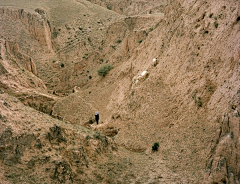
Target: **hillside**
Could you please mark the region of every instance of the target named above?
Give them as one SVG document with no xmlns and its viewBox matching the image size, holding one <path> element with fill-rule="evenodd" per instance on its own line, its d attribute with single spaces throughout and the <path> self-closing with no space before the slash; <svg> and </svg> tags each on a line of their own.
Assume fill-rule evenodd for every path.
<svg viewBox="0 0 240 184">
<path fill-rule="evenodd" d="M 191 1 L 184 0 L 166 1 L 131 1 L 125 0 L 117 1 L 77 0 L 65 1 L 10 1 L 0 0 L 0 49 L 0 103 L 0 170 L 0 180 L 4 183 L 204 183 L 240 183 L 240 163 L 239 159 L 240 143 L 239 135 L 240 115 L 240 4 L 237 0 Z M 114 67 L 104 78 L 98 75 L 99 68 L 109 64 Z M 100 115 L 100 124 L 96 125 L 93 118 L 96 110 Z M 159 151 L 152 151 L 153 143 L 159 143 Z"/>
</svg>

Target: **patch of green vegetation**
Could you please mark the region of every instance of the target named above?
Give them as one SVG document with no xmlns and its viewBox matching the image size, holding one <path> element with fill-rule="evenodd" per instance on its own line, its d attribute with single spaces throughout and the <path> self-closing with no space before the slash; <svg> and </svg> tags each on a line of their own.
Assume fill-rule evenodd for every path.
<svg viewBox="0 0 240 184">
<path fill-rule="evenodd" d="M 196 29 L 201 26 L 198 24 L 195 26 Z"/>
<path fill-rule="evenodd" d="M 215 20 L 214 24 L 215 28 L 218 28 L 218 24 Z"/>
<path fill-rule="evenodd" d="M 115 50 L 116 50 L 116 46 L 112 45 L 110 47 L 114 49 Z"/>
<path fill-rule="evenodd" d="M 61 66 L 63 68 L 65 66 L 64 63 L 61 63 L 60 67 Z"/>
<path fill-rule="evenodd" d="M 85 53 L 83 57 L 83 59 L 88 59 L 88 53 Z"/>
<path fill-rule="evenodd" d="M 159 146 L 159 142 L 155 142 L 152 147 L 152 151 L 158 151 Z"/>
<path fill-rule="evenodd" d="M 112 68 L 113 70 L 113 66 L 108 64 L 103 66 L 97 71 L 99 76 L 105 77 L 109 72 Z"/>
<path fill-rule="evenodd" d="M 149 27 L 149 32 L 153 31 L 154 29 L 152 26 L 150 29 Z"/>
<path fill-rule="evenodd" d="M 213 92 L 213 87 L 210 86 L 208 89 L 209 92 Z"/>
<path fill-rule="evenodd" d="M 201 97 L 196 98 L 196 94 L 195 94 L 191 97 L 194 99 L 195 105 L 196 103 L 198 107 L 202 107 L 203 104 L 202 99 Z"/>
<path fill-rule="evenodd" d="M 117 40 L 116 44 L 117 43 L 121 43 L 123 41 L 121 40 Z"/>
<path fill-rule="evenodd" d="M 139 41 L 138 39 L 138 43 L 142 43 L 143 40 L 141 38 Z"/>
<path fill-rule="evenodd" d="M 52 33 L 52 38 L 54 39 L 55 37 L 56 39 L 59 33 L 58 32 L 54 30 Z"/>
</svg>

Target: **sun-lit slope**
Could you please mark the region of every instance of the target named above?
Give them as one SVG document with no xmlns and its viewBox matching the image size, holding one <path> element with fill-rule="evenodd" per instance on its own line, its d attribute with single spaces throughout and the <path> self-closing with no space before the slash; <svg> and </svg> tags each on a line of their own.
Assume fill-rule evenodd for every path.
<svg viewBox="0 0 240 184">
<path fill-rule="evenodd" d="M 149 149 L 154 142 L 160 142 L 159 158 L 174 173 L 170 174 L 172 178 L 179 179 L 183 182 L 187 178 L 190 183 L 198 183 L 204 180 L 206 183 L 211 182 L 227 181 L 232 182 L 238 180 L 238 171 L 239 157 L 237 153 L 239 143 L 238 138 L 239 133 L 237 121 L 239 121 L 239 97 L 240 82 L 239 65 L 239 6 L 238 1 L 233 1 L 229 4 L 224 1 L 201 2 L 187 1 L 180 2 L 176 1 L 166 9 L 164 20 L 152 31 L 148 35 L 139 46 L 132 50 L 126 63 L 111 72 L 110 76 L 107 80 L 111 78 L 119 83 L 111 95 L 110 108 L 118 108 L 106 128 L 121 129 L 115 137 L 116 142 L 131 150 L 140 151 Z M 136 81 L 144 70 L 148 71 L 148 75 Z M 236 146 L 231 154 L 225 154 L 225 150 L 231 150 L 231 144 Z M 217 166 L 219 162 L 223 162 L 225 159 L 230 165 Z M 158 63 L 154 67 L 153 58 L 157 58 Z M 231 172 L 232 177 L 226 176 L 226 172 Z M 220 155 L 224 156 L 219 160 Z M 100 128 L 104 133 L 104 128 Z M 238 164 L 233 164 L 234 160 Z M 217 172 L 214 167 L 218 167 Z"/>
</svg>

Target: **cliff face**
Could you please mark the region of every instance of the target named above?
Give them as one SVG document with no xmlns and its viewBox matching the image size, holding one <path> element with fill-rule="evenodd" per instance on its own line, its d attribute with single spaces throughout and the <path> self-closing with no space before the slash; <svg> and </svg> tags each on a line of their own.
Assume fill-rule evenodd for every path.
<svg viewBox="0 0 240 184">
<path fill-rule="evenodd" d="M 37 75 L 37 71 L 36 66 L 32 59 L 27 56 L 23 54 L 19 51 L 19 47 L 18 43 L 15 43 L 7 41 L 5 43 L 5 47 L 6 53 L 8 60 L 15 60 L 18 65 L 21 66 L 26 69 L 30 72 L 32 72 L 36 77 Z"/>
<path fill-rule="evenodd" d="M 0 13 L 2 17 L 2 19 L 12 19 L 16 21 L 21 21 L 21 22 L 29 32 L 32 36 L 35 39 L 42 45 L 47 47 L 50 51 L 52 49 L 51 38 L 51 32 L 48 21 L 47 20 L 45 12 L 43 10 L 41 11 L 38 9 L 36 9 L 36 12 L 31 12 L 33 13 L 27 12 L 23 9 L 15 9 L 8 7 L 1 7 L 0 9 Z"/>
</svg>

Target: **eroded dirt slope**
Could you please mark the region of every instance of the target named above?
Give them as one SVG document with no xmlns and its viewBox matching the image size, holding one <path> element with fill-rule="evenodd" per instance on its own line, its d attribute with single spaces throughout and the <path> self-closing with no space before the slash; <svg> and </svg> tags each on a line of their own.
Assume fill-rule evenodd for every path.
<svg viewBox="0 0 240 184">
<path fill-rule="evenodd" d="M 183 1 L 179 0 L 168 2 L 168 6 L 162 7 L 164 2 L 150 1 L 138 1 L 125 8 L 132 2 L 83 1 L 70 1 L 66 5 L 53 1 L 43 1 L 39 4 L 30 3 L 27 7 L 20 4 L 13 6 L 12 1 L 0 1 L 4 5 L 1 9 L 2 36 L 1 41 L 1 125 L 1 167 L 6 172 L 0 175 L 3 181 L 19 182 L 100 183 L 239 183 L 239 119 L 240 105 L 239 101 L 240 79 L 239 70 L 240 58 L 239 31 L 240 13 L 238 1 Z M 97 70 L 107 63 L 114 67 L 105 77 L 98 76 Z M 91 124 L 95 110 L 100 112 L 100 125 Z M 158 152 L 152 152 L 152 145 L 158 141 L 160 146 Z M 129 9 L 132 16 L 125 17 L 116 13 L 120 10 L 122 14 Z M 160 7 L 164 8 L 164 14 L 159 14 Z M 103 8 L 90 3 L 102 4 Z M 64 17 L 66 10 L 72 11 Z M 44 177 L 37 177 L 40 172 Z M 13 25 L 17 25 L 16 31 Z"/>
</svg>

